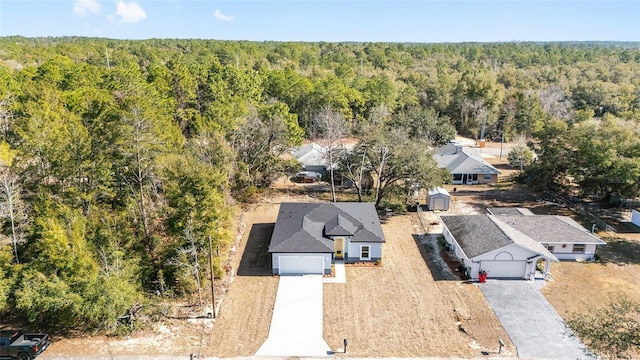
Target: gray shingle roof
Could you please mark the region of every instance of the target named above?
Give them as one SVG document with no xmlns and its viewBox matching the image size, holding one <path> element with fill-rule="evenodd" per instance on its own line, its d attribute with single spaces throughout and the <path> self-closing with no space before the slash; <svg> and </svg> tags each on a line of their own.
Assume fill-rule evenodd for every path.
<svg viewBox="0 0 640 360">
<path fill-rule="evenodd" d="M 532 250 L 541 254 L 545 256 L 546 258 L 557 261 L 558 259 L 546 249 L 546 247 L 526 234 L 524 234 L 512 227 L 508 224 L 502 221 L 505 217 L 499 217 L 488 215 L 488 216 L 513 242 L 518 244 L 528 249 Z"/>
<path fill-rule="evenodd" d="M 269 252 L 308 252 L 325 253 L 334 251 L 333 240 L 324 236 L 349 235 L 352 242 L 376 242 L 383 243 L 385 240 L 375 208 L 372 203 L 283 203 L 281 205 L 269 248 Z"/>
<path fill-rule="evenodd" d="M 438 167 L 447 169 L 452 174 L 499 174 L 499 171 L 479 156 L 465 152 L 464 149 L 460 150 L 460 146 L 453 143 L 449 143 L 436 150 L 435 159 Z"/>
<path fill-rule="evenodd" d="M 325 224 L 325 235 L 332 236 L 341 236 L 339 235 L 347 236 L 351 236 L 355 234 L 358 228 L 350 221 L 343 216 L 339 214 L 328 220 Z"/>
<path fill-rule="evenodd" d="M 542 243 L 576 243 L 585 244 L 589 243 L 602 244 L 606 243 L 594 235 L 572 219 L 566 216 L 548 215 L 536 215 L 534 216 L 500 216 L 499 219 L 520 232 L 529 236 Z"/>
<path fill-rule="evenodd" d="M 513 244 L 513 241 L 507 237 L 489 217 L 485 215 L 448 215 L 440 217 L 443 223 L 451 233 L 469 259 L 503 247 Z"/>
<path fill-rule="evenodd" d="M 301 163 L 306 166 L 319 165 L 327 165 L 327 161 L 325 158 L 326 148 L 320 145 L 315 143 L 311 143 L 303 146 L 293 153 L 293 157 L 297 159 Z"/>
<path fill-rule="evenodd" d="M 449 215 L 445 216 L 441 216 L 442 221 L 449 230 L 469 259 L 513 244 L 517 244 L 532 251 L 539 253 L 552 260 L 558 260 L 547 249 L 538 242 L 532 239 L 528 236 L 510 227 L 502 221 L 502 217 L 498 217 L 489 215 Z"/>
<path fill-rule="evenodd" d="M 497 207 L 493 208 L 486 208 L 490 215 L 507 216 L 505 215 L 512 216 L 527 216 L 536 215 L 530 210 L 525 208 L 513 207 Z"/>
</svg>

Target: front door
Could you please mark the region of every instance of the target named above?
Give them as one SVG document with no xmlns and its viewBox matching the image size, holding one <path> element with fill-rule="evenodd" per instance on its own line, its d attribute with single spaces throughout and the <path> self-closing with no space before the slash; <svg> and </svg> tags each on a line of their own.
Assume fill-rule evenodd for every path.
<svg viewBox="0 0 640 360">
<path fill-rule="evenodd" d="M 340 237 L 336 238 L 334 238 L 334 258 L 338 260 L 340 260 L 344 259 L 344 238 Z"/>
</svg>

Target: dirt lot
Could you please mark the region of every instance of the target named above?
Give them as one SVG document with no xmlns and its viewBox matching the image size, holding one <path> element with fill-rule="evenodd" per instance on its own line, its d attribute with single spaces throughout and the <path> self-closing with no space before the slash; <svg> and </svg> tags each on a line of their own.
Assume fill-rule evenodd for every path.
<svg viewBox="0 0 640 360">
<path fill-rule="evenodd" d="M 417 242 L 415 235 L 423 232 L 418 222 L 416 213 L 395 216 L 382 226 L 387 242 L 384 247 L 384 261 L 382 267 L 347 267 L 347 284 L 326 284 L 324 295 L 324 335 L 329 345 L 340 349 L 343 338 L 349 339 L 349 356 L 403 357 L 434 356 L 453 356 L 466 358 L 480 356 L 482 351 L 495 352 L 499 337 L 509 341 L 499 322 L 476 286 L 458 281 L 436 281 L 425 259 L 435 254 L 426 252 L 424 247 Z M 510 342 L 502 354 L 513 354 L 515 350 Z"/>
</svg>

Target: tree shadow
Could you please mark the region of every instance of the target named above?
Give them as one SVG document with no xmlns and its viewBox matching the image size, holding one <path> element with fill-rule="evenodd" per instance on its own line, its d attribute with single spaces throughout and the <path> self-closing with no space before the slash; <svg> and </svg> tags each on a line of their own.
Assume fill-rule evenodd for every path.
<svg viewBox="0 0 640 360">
<path fill-rule="evenodd" d="M 623 239 L 616 239 L 608 238 L 606 245 L 598 249 L 598 253 L 600 254 L 602 263 L 613 263 L 621 265 L 628 264 L 640 264 L 640 242 Z"/>
<path fill-rule="evenodd" d="M 246 245 L 238 268 L 237 275 L 242 276 L 271 276 L 272 272 L 271 257 L 268 250 L 275 223 L 257 223 L 252 225 L 251 230 L 248 236 Z"/>
<path fill-rule="evenodd" d="M 617 233 L 625 234 L 632 233 L 640 233 L 640 227 L 628 221 L 624 221 L 626 222 L 619 222 L 615 225 Z"/>
<path fill-rule="evenodd" d="M 448 266 L 443 267 L 441 263 L 434 258 L 440 256 L 440 250 L 437 246 L 433 247 L 432 245 L 428 244 L 425 245 L 424 242 L 429 235 L 425 234 L 412 234 L 412 236 L 420 253 L 428 268 L 432 276 L 435 281 L 447 281 L 460 280 L 459 277 L 455 276 Z"/>
</svg>

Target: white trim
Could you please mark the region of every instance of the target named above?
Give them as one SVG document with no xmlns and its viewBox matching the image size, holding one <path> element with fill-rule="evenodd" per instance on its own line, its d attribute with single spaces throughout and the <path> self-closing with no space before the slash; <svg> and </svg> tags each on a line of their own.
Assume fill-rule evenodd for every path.
<svg viewBox="0 0 640 360">
<path fill-rule="evenodd" d="M 361 245 L 360 248 L 360 260 L 371 260 L 371 246 L 369 245 Z M 366 247 L 368 250 L 368 257 L 362 257 L 363 248 Z"/>
<path fill-rule="evenodd" d="M 312 259 L 316 260 L 320 259 L 321 261 L 321 267 L 319 272 L 318 270 L 318 274 L 324 274 L 324 257 L 318 256 L 309 256 L 305 255 L 291 256 L 284 256 L 280 255 L 279 257 L 278 255 L 278 275 L 282 275 L 281 270 L 282 272 L 282 260 L 291 259 Z M 315 271 L 312 272 L 315 274 Z"/>
</svg>

